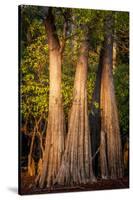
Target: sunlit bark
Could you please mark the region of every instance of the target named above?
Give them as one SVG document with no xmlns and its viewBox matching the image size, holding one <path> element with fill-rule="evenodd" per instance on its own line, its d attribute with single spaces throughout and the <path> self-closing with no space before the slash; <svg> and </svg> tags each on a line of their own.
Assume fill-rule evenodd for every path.
<svg viewBox="0 0 133 200">
<path fill-rule="evenodd" d="M 108 178 L 108 177 L 113 179 L 117 178 L 122 177 L 123 173 L 122 154 L 121 141 L 119 125 L 118 113 L 116 100 L 115 93 L 113 78 L 112 69 L 112 60 L 113 48 L 112 50 L 113 44 L 113 39 L 112 34 L 113 36 L 112 25 L 113 25 L 112 21 L 112 17 L 110 15 L 106 17 L 105 28 L 105 32 L 104 49 L 102 66 L 101 87 L 100 101 L 101 115 L 101 136 L 100 151 L 100 164 L 101 174 L 102 178 Z"/>
<path fill-rule="evenodd" d="M 54 184 L 53 183 L 53 179 L 54 180 L 60 166 L 61 160 L 62 155 L 64 150 L 64 121 L 63 110 L 61 92 L 61 54 L 59 41 L 56 32 L 56 28 L 54 22 L 54 17 L 51 9 L 49 9 L 47 18 L 44 21 L 45 26 L 48 38 L 49 52 L 49 63 L 50 83 L 49 102 L 49 106 L 48 123 L 47 127 L 46 138 L 45 149 L 43 159 L 43 166 L 41 171 L 36 180 L 41 188 L 45 187 L 49 187 Z"/>
<path fill-rule="evenodd" d="M 63 156 L 61 166 L 57 175 L 55 182 L 56 183 L 63 185 L 69 185 L 85 183 L 90 182 L 95 180 L 93 173 L 92 166 L 91 148 L 90 131 L 88 122 L 88 118 L 87 95 L 87 87 L 86 89 L 87 81 L 88 56 L 89 46 L 87 38 L 86 38 L 82 41 L 80 49 L 80 55 L 77 64 L 75 77 L 72 108 L 71 109 L 69 122 L 68 127 L 68 132 L 65 151 Z"/>
</svg>

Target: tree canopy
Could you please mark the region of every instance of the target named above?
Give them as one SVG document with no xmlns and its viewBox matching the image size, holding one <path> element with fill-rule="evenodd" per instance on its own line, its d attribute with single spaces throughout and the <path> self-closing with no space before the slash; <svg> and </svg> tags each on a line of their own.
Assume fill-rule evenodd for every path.
<svg viewBox="0 0 133 200">
<path fill-rule="evenodd" d="M 42 112 L 47 120 L 48 110 L 49 79 L 48 60 L 48 47 L 46 34 L 42 18 L 43 14 L 42 7 L 24 6 L 21 11 L 22 12 L 21 17 L 22 22 L 21 29 L 21 66 L 20 70 L 21 76 L 21 85 L 20 89 L 22 98 L 21 103 L 21 109 L 22 117 L 25 118 L 29 115 L 36 118 L 38 118 Z M 69 13 L 67 19 L 68 26 L 67 31 L 65 50 L 63 54 L 63 74 L 62 91 L 65 116 L 67 118 L 67 114 L 72 102 L 72 92 L 75 69 L 75 63 L 78 55 L 79 41 L 83 36 L 83 24 L 86 23 L 93 29 L 93 33 L 90 38 L 90 49 L 89 56 L 90 70 L 87 83 L 88 93 L 88 104 L 91 104 L 91 102 L 95 81 L 100 48 L 103 40 L 103 23 L 106 16 L 110 11 L 101 11 L 78 9 L 54 8 L 54 13 L 56 13 L 55 21 L 59 37 L 62 39 L 62 33 L 64 21 L 63 16 Z M 117 56 L 117 67 L 114 71 L 114 76 L 116 87 L 116 93 L 120 116 L 120 125 L 123 134 L 128 133 L 128 104 L 129 88 L 128 57 L 128 33 L 129 29 L 128 25 L 129 17 L 128 13 L 120 12 L 112 12 L 113 15 L 116 22 L 115 25 L 118 43 Z M 95 104 L 97 106 L 96 101 Z"/>
</svg>

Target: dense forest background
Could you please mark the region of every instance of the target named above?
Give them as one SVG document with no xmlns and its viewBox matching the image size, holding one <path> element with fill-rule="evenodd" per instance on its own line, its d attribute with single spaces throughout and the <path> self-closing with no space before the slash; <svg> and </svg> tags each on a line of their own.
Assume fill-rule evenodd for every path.
<svg viewBox="0 0 133 200">
<path fill-rule="evenodd" d="M 87 103 L 88 123 L 90 123 L 95 113 L 100 112 L 100 104 L 95 97 L 96 84 L 99 71 L 100 55 L 105 36 L 105 31 L 106 19 L 111 16 L 113 23 L 113 46 L 112 69 L 117 106 L 119 119 L 120 135 L 122 143 L 122 157 L 124 165 L 124 175 L 128 176 L 128 154 L 127 154 L 129 146 L 129 14 L 126 12 L 120 12 L 106 11 L 64 8 L 52 8 L 53 23 L 56 28 L 56 32 L 62 48 L 61 61 L 62 59 L 62 76 L 61 87 L 62 101 L 65 123 L 65 135 L 67 135 L 71 113 L 70 111 L 73 105 L 73 90 L 77 63 L 80 56 L 80 45 L 82 40 L 85 36 L 86 31 L 89 35 L 89 43 L 88 56 L 87 89 Z M 23 177 L 35 177 L 39 172 L 45 147 L 46 138 L 46 134 L 48 126 L 49 106 L 49 93 L 50 77 L 49 64 L 49 49 L 48 34 L 45 22 L 47 14 L 47 10 L 43 7 L 29 6 L 21 6 L 20 13 L 20 141 L 20 164 L 22 174 L 26 173 L 29 174 Z M 92 140 L 92 157 L 96 158 L 99 155 L 98 146 L 93 150 L 94 144 Z M 99 177 L 99 167 L 94 174 Z M 96 159 L 93 165 L 94 169 L 97 162 Z M 89 26 L 89 32 L 85 26 Z M 91 132 L 91 138 L 93 138 L 93 133 Z M 57 118 L 59 118 L 57 111 Z M 96 137 L 98 141 L 100 139 Z"/>
</svg>

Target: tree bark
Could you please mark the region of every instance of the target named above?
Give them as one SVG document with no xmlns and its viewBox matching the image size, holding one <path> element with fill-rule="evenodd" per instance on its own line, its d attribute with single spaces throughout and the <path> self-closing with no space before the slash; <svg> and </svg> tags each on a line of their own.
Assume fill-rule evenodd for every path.
<svg viewBox="0 0 133 200">
<path fill-rule="evenodd" d="M 64 119 L 62 102 L 61 91 L 61 57 L 60 46 L 57 34 L 56 33 L 56 28 L 54 22 L 54 17 L 52 13 L 52 9 L 50 8 L 49 8 L 47 17 L 44 21 L 45 27 L 47 34 L 48 38 L 49 54 L 49 63 L 50 83 L 49 102 L 49 106 L 48 123 L 47 127 L 46 138 L 45 149 L 43 159 L 43 165 L 42 170 L 38 176 L 37 178 L 40 188 L 47 187 L 51 187 L 53 184 L 53 180 L 54 180 L 60 166 L 61 160 L 62 155 L 64 150 Z"/>
<path fill-rule="evenodd" d="M 32 156 L 33 149 L 34 141 L 36 133 L 36 127 L 35 127 L 33 132 L 32 135 L 31 141 L 29 154 L 28 157 L 28 172 L 29 176 L 34 176 L 35 174 L 35 164 L 34 160 Z"/>
<path fill-rule="evenodd" d="M 117 59 L 117 45 L 116 38 L 113 43 L 113 69 L 115 70 L 116 69 Z M 115 35 L 115 37 L 116 37 L 116 36 Z"/>
<path fill-rule="evenodd" d="M 88 118 L 87 95 L 87 89 L 86 87 L 87 83 L 87 79 L 88 57 L 89 48 L 88 43 L 88 38 L 86 38 L 82 41 L 80 49 L 80 54 L 76 69 L 73 97 L 73 102 L 70 114 L 70 118 L 68 126 L 68 132 L 66 140 L 66 146 L 64 154 L 62 160 L 61 166 L 57 175 L 55 182 L 61 185 L 71 185 L 75 184 L 78 185 L 82 183 L 86 184 L 89 180 L 90 182 L 94 180 L 95 180 L 93 173 L 92 166 L 91 144 L 90 135 L 90 131 L 88 122 Z"/>
<path fill-rule="evenodd" d="M 113 24 L 114 22 L 114 27 L 113 40 L 113 70 L 117 69 L 116 68 L 117 62 L 117 34 L 116 30 L 117 18 L 116 13 L 114 13 L 114 19 Z"/>
<path fill-rule="evenodd" d="M 32 134 L 31 139 L 30 149 L 28 157 L 28 173 L 30 176 L 34 176 L 36 174 L 35 163 L 34 159 L 33 156 L 34 158 L 33 154 L 33 150 L 35 139 L 35 137 L 38 132 L 38 126 L 42 118 L 42 115 L 37 122 L 36 118 L 35 121 L 34 130 Z M 41 137 L 39 134 L 40 144 L 41 146 Z M 43 152 L 43 148 L 44 147 L 40 146 L 42 152 Z"/>
<path fill-rule="evenodd" d="M 112 67 L 113 41 L 113 23 L 111 15 L 106 16 L 105 26 L 105 30 L 104 49 L 102 66 L 101 87 L 100 97 L 101 119 L 101 135 L 100 142 L 101 140 L 100 147 L 100 160 L 101 174 L 102 178 L 110 178 L 115 179 L 123 176 L 123 171 L 122 154 L 121 139 L 120 134 L 119 123 L 117 105 L 115 95 L 114 83 L 113 80 Z"/>
</svg>

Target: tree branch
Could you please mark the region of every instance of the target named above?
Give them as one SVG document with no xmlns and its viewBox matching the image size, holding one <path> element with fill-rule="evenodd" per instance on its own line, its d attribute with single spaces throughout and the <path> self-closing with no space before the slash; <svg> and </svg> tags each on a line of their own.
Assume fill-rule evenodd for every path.
<svg viewBox="0 0 133 200">
<path fill-rule="evenodd" d="M 92 161 L 94 159 L 99 152 L 100 151 L 100 147 L 98 147 L 97 151 L 95 153 L 92 158 Z"/>
<path fill-rule="evenodd" d="M 64 50 L 66 41 L 66 37 L 67 33 L 68 23 L 66 17 L 64 18 L 65 20 L 63 28 L 62 41 L 60 43 L 60 53 L 62 54 Z"/>
</svg>

